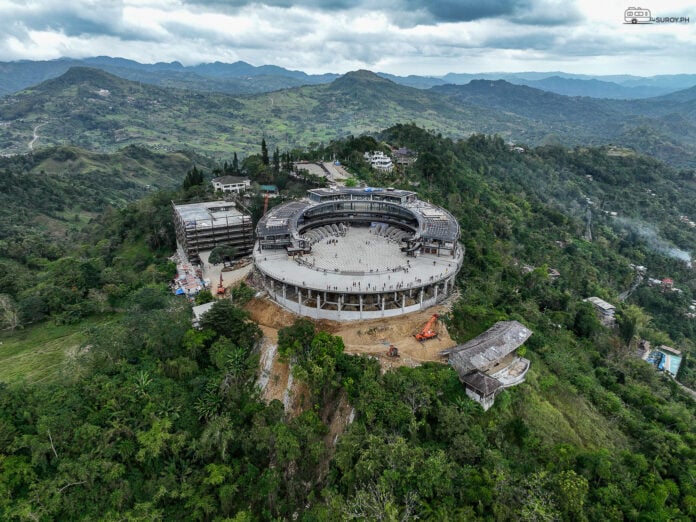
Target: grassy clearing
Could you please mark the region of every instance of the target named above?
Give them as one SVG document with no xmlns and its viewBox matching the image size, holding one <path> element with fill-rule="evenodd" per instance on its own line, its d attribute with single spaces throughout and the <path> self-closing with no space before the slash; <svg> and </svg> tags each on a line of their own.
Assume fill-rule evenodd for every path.
<svg viewBox="0 0 696 522">
<path fill-rule="evenodd" d="M 6 332 L 0 334 L 0 376 L 0 382 L 12 383 L 24 380 L 30 383 L 47 382 L 56 381 L 69 360 L 70 355 L 85 341 L 87 328 L 96 324 L 110 320 L 110 316 L 103 316 L 98 318 L 92 318 L 75 325 L 56 325 L 49 322 L 18 330 L 10 334 Z"/>
</svg>

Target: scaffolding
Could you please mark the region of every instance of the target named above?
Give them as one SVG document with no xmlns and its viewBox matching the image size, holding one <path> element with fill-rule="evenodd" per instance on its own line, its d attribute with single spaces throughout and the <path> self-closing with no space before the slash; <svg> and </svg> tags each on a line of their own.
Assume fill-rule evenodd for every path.
<svg viewBox="0 0 696 522">
<path fill-rule="evenodd" d="M 217 246 L 229 246 L 235 248 L 235 258 L 251 255 L 253 247 L 253 229 L 251 217 L 237 209 L 235 203 L 227 201 L 212 201 L 177 205 L 172 202 L 177 240 L 184 250 L 189 258 L 198 257 L 199 252 L 211 250 Z"/>
</svg>

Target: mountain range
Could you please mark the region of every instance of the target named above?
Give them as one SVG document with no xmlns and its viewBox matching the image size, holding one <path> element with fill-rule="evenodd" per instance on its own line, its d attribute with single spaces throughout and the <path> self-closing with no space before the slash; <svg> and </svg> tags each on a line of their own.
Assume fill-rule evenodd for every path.
<svg viewBox="0 0 696 522">
<path fill-rule="evenodd" d="M 203 92 L 219 92 L 231 94 L 245 94 L 266 92 L 304 85 L 329 83 L 341 75 L 332 73 L 320 74 L 310 74 L 273 65 L 254 66 L 242 61 L 231 63 L 216 62 L 185 66 L 178 62 L 160 62 L 152 64 L 145 64 L 122 58 L 100 56 L 81 59 L 64 58 L 46 61 L 32 61 L 0 62 L 0 96 L 10 94 L 63 74 L 71 67 L 78 66 L 97 68 L 126 79 L 164 87 L 173 87 Z M 556 71 L 552 72 L 529 72 L 449 73 L 443 76 L 425 75 L 400 76 L 384 73 L 377 74 L 398 84 L 425 89 L 438 85 L 451 84 L 465 84 L 473 80 L 504 80 L 517 85 L 524 85 L 569 96 L 584 96 L 615 99 L 635 99 L 659 96 L 696 85 L 696 75 L 688 74 L 645 77 L 626 75 L 579 75 Z"/>
<path fill-rule="evenodd" d="M 164 150 L 191 149 L 225 158 L 233 151 L 244 153 L 256 151 L 262 138 L 282 149 L 305 146 L 352 134 L 373 133 L 399 122 L 410 122 L 458 140 L 473 133 L 499 134 L 508 141 L 529 145 L 556 143 L 568 146 L 611 144 L 629 147 L 679 166 L 696 166 L 696 87 L 655 98 L 640 100 L 615 100 L 565 96 L 504 81 L 475 80 L 465 85 L 443 85 L 421 89 L 398 84 L 368 71 L 354 71 L 327 83 L 295 87 L 267 93 L 240 96 L 162 87 L 130 81 L 94 68 L 73 67 L 61 76 L 0 99 L 0 153 L 7 155 L 28 152 L 33 146 L 74 145 L 97 151 L 111 151 L 130 144 L 141 144 Z"/>
</svg>

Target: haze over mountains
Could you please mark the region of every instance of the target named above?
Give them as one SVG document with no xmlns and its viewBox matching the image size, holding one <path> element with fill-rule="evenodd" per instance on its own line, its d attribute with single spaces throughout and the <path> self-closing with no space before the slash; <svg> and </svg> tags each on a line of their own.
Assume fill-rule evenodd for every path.
<svg viewBox="0 0 696 522">
<path fill-rule="evenodd" d="M 0 62 L 0 95 L 9 94 L 58 76 L 74 66 L 85 66 L 98 68 L 126 79 L 161 86 L 175 87 L 207 92 L 220 92 L 232 94 L 257 93 L 304 85 L 329 83 L 341 75 L 330 73 L 314 75 L 273 65 L 254 66 L 245 62 L 225 63 L 218 62 L 187 66 L 177 62 L 146 64 L 127 59 L 101 56 L 92 58 L 78 59 L 67 58 L 45 61 Z M 399 84 L 426 89 L 436 85 L 453 84 L 465 84 L 475 79 L 504 80 L 517 85 L 523 85 L 570 96 L 585 96 L 616 99 L 635 99 L 662 95 L 696 85 L 696 75 L 687 74 L 646 77 L 627 75 L 594 76 L 554 72 L 488 73 L 449 73 L 440 77 L 425 75 L 398 76 L 384 73 L 378 74 Z"/>
<path fill-rule="evenodd" d="M 696 86 L 656 98 L 639 100 L 618 100 L 565 96 L 500 80 L 474 80 L 465 85 L 440 85 L 425 89 L 398 84 L 368 71 L 351 72 L 326 83 L 299 86 L 265 93 L 238 95 L 156 86 L 124 79 L 95 68 L 73 67 L 61 76 L 0 99 L 0 154 L 27 153 L 30 143 L 42 146 L 69 144 L 100 151 L 114 150 L 129 144 L 142 144 L 165 150 L 191 149 L 223 156 L 234 150 L 244 153 L 256 149 L 263 136 L 274 146 L 288 148 L 323 142 L 351 134 L 373 133 L 399 122 L 412 122 L 458 140 L 473 133 L 499 134 L 508 141 L 528 145 L 556 143 L 568 146 L 614 144 L 658 157 L 678 166 L 696 166 Z"/>
</svg>

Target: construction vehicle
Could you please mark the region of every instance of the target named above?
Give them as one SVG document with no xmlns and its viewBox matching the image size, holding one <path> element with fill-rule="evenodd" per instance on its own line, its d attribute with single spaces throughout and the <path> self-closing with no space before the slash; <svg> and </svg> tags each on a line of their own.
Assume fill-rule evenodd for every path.
<svg viewBox="0 0 696 522">
<path fill-rule="evenodd" d="M 225 293 L 225 289 L 223 285 L 223 277 L 221 272 L 219 282 L 217 288 L 217 295 L 224 295 Z"/>
<path fill-rule="evenodd" d="M 398 349 L 396 346 L 392 345 L 390 345 L 388 350 L 387 352 L 387 356 L 390 357 L 400 357 L 399 352 L 398 354 Z"/>
<path fill-rule="evenodd" d="M 415 334 L 415 338 L 419 341 L 422 342 L 429 339 L 435 338 L 438 335 L 434 328 L 436 324 L 439 317 L 439 314 L 434 314 L 428 321 L 422 329 L 421 331 Z"/>
</svg>

